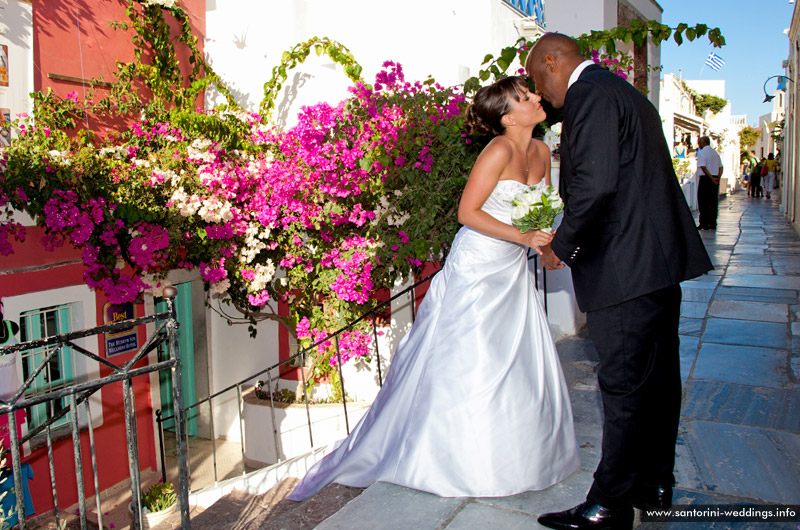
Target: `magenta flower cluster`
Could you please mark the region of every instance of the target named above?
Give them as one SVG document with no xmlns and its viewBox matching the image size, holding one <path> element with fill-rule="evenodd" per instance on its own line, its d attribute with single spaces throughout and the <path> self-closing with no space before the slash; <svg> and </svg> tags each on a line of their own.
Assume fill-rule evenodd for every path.
<svg viewBox="0 0 800 530">
<path fill-rule="evenodd" d="M 620 60 L 620 56 L 615 56 L 606 54 L 602 54 L 599 50 L 594 49 L 590 50 L 592 61 L 600 65 L 621 77 L 627 80 L 630 74 L 633 69 L 633 65 L 628 61 L 624 61 Z"/>
<path fill-rule="evenodd" d="M 198 123 L 238 123 L 239 131 L 245 131 L 237 143 L 212 140 L 203 136 L 202 127 L 182 128 L 163 119 L 134 122 L 125 141 L 96 148 L 71 144 L 69 149 L 47 153 L 38 163 L 59 182 L 37 215 L 46 229 L 45 246 L 52 249 L 67 242 L 81 249 L 86 284 L 103 290 L 112 303 L 133 301 L 171 268 L 198 268 L 211 293 L 228 297 L 258 312 L 273 299 L 288 302 L 298 338 L 317 341 L 361 312 L 376 288 L 376 273 L 388 276 L 387 269 L 397 263 L 400 251 L 415 242 L 402 228 L 408 212 L 395 212 L 391 227 L 378 214 L 394 197 L 386 181 L 395 171 L 431 172 L 437 162 L 432 139 L 462 114 L 465 98 L 460 92 L 431 83 L 408 83 L 399 64 L 388 61 L 372 86 L 360 82 L 350 88 L 351 98 L 337 105 L 323 103 L 303 108 L 296 126 L 284 131 L 269 125 L 257 114 L 227 111 L 197 111 Z M 340 335 L 341 361 L 369 354 L 370 336 L 358 329 Z M 25 237 L 22 228 L 8 222 L 0 223 L 0 254 L 11 253 L 11 239 Z M 113 190 L 104 196 L 81 185 L 82 171 L 97 171 L 103 190 Z M 51 144 L 62 133 L 28 127 L 26 135 Z M 402 259 L 418 267 L 422 261 L 406 252 Z M 332 355 L 330 343 L 320 349 Z M 0 194 L 0 208 L 8 198 Z M 380 249 L 388 259 L 381 264 Z"/>
</svg>

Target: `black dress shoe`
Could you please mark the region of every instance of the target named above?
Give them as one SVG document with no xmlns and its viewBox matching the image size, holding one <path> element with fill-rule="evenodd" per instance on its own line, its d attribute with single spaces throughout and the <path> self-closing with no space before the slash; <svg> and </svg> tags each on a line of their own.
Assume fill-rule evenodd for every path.
<svg viewBox="0 0 800 530">
<path fill-rule="evenodd" d="M 632 507 L 616 509 L 609 509 L 588 500 L 566 511 L 543 514 L 537 519 L 540 524 L 549 528 L 564 530 L 598 529 L 607 530 L 631 530 L 633 525 L 633 511 Z"/>
<path fill-rule="evenodd" d="M 673 489 L 672 485 L 665 484 L 652 486 L 642 491 L 639 500 L 634 503 L 634 507 L 643 510 L 647 508 L 651 508 L 664 510 L 669 509 L 672 505 Z"/>
</svg>

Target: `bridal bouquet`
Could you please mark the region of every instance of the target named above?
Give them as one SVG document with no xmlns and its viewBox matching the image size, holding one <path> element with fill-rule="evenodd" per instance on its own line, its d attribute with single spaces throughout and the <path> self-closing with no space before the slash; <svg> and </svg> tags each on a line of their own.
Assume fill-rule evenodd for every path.
<svg viewBox="0 0 800 530">
<path fill-rule="evenodd" d="M 551 186 L 546 186 L 543 181 L 539 184 L 527 187 L 512 199 L 512 224 L 523 232 L 538 230 L 550 232 L 556 216 L 563 211 L 563 202 L 555 189 Z"/>
</svg>

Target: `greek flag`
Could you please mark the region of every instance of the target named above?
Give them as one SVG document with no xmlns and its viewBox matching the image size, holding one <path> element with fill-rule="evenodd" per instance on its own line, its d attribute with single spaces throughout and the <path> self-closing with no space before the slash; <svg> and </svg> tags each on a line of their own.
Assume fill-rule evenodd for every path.
<svg viewBox="0 0 800 530">
<path fill-rule="evenodd" d="M 708 57 L 705 62 L 710 68 L 718 72 L 725 63 L 725 62 L 722 58 L 713 52 L 710 52 Z"/>
</svg>

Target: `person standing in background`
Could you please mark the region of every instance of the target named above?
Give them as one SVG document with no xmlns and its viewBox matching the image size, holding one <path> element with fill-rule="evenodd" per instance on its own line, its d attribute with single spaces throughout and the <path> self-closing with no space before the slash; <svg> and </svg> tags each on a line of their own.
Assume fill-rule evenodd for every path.
<svg viewBox="0 0 800 530">
<path fill-rule="evenodd" d="M 769 153 L 767 159 L 764 163 L 766 168 L 763 178 L 763 186 L 766 193 L 766 198 L 771 200 L 771 192 L 773 189 L 775 183 L 776 173 L 776 163 L 774 153 Z M 764 173 L 763 169 L 761 173 Z"/>
<path fill-rule="evenodd" d="M 698 140 L 697 169 L 695 176 L 698 180 L 698 198 L 699 220 L 697 228 L 701 230 L 706 229 L 716 230 L 717 224 L 720 179 L 723 172 L 723 167 L 719 155 L 710 145 L 710 140 L 708 136 L 703 136 Z"/>
</svg>

